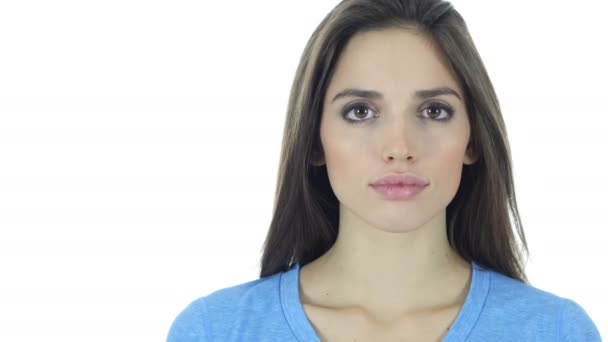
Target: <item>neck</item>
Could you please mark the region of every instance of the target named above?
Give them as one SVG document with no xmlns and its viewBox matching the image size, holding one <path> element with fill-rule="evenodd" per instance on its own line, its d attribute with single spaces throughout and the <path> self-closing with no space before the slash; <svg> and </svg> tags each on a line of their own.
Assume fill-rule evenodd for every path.
<svg viewBox="0 0 608 342">
<path fill-rule="evenodd" d="M 469 264 L 456 253 L 449 245 L 445 228 L 445 212 L 417 229 L 406 232 L 388 232 L 353 221 L 342 217 L 337 241 L 328 252 L 302 269 L 302 280 L 309 284 L 304 294 L 311 301 L 323 299 L 324 305 L 340 307 L 361 307 L 371 312 L 396 314 L 454 305 L 464 302 L 469 286 L 471 268 Z"/>
</svg>

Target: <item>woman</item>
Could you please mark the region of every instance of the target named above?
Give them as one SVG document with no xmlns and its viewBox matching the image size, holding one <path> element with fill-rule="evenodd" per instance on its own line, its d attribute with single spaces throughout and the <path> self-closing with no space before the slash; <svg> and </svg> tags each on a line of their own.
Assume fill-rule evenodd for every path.
<svg viewBox="0 0 608 342">
<path fill-rule="evenodd" d="M 260 279 L 218 291 L 191 303 L 173 323 L 168 341 L 498 341 L 600 341 L 599 334 L 591 319 L 577 303 L 527 285 L 523 262 L 527 247 L 516 204 L 507 136 L 499 105 L 491 83 L 461 16 L 449 3 L 439 0 L 345 0 L 333 9 L 314 32 L 301 59 L 291 93 L 284 136 L 274 214 L 265 245 Z"/>
</svg>

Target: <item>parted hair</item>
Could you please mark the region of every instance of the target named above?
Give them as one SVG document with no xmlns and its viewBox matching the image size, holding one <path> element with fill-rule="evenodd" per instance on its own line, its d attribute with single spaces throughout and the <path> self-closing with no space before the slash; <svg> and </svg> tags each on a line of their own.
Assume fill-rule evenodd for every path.
<svg viewBox="0 0 608 342">
<path fill-rule="evenodd" d="M 296 262 L 302 266 L 323 255 L 336 241 L 339 224 L 339 204 L 329 182 L 326 166 L 314 163 L 322 153 L 319 130 L 324 97 L 341 51 L 353 36 L 361 32 L 391 28 L 402 28 L 427 34 L 442 51 L 462 88 L 471 129 L 470 147 L 477 159 L 474 164 L 464 165 L 459 187 L 453 199 L 446 208 L 447 221 L 446 232 L 450 245 L 466 260 L 527 283 L 524 265 L 528 249 L 516 202 L 509 142 L 499 103 L 489 76 L 462 17 L 450 2 L 439 0 L 343 0 L 322 21 L 312 34 L 302 54 L 291 89 L 286 116 L 272 218 L 262 251 L 260 278 L 289 270 Z"/>
</svg>

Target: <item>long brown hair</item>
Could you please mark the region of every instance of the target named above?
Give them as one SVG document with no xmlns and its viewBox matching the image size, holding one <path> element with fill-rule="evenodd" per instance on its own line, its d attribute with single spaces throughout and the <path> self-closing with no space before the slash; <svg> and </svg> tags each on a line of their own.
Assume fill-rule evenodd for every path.
<svg viewBox="0 0 608 342">
<path fill-rule="evenodd" d="M 352 36 L 365 31 L 396 27 L 412 29 L 428 33 L 441 49 L 463 88 L 471 129 L 470 147 L 478 159 L 473 165 L 464 165 L 460 185 L 455 196 L 446 209 L 448 242 L 464 259 L 527 283 L 523 260 L 528 250 L 516 203 L 509 145 L 505 126 L 494 88 L 462 17 L 449 2 L 438 0 L 344 0 L 329 13 L 315 30 L 307 44 L 300 61 L 291 90 L 286 118 L 272 221 L 264 245 L 260 278 L 289 270 L 296 262 L 303 266 L 324 254 L 333 244 L 337 237 L 339 221 L 339 206 L 328 179 L 326 165 L 316 166 L 315 160 L 321 153 L 319 131 L 323 100 L 333 71 L 342 50 Z"/>
</svg>

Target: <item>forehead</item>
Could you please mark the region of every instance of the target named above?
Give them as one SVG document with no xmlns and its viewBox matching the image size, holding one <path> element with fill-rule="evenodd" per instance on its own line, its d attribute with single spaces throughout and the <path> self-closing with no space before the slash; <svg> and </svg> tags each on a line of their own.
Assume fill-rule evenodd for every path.
<svg viewBox="0 0 608 342">
<path fill-rule="evenodd" d="M 374 89 L 387 94 L 393 93 L 402 96 L 406 93 L 412 93 L 417 89 L 441 86 L 449 86 L 460 92 L 460 87 L 441 49 L 437 47 L 433 40 L 429 35 L 408 29 L 395 28 L 358 33 L 350 39 L 341 54 L 328 88 L 328 95 L 334 94 L 343 88 L 355 86 Z"/>
</svg>

